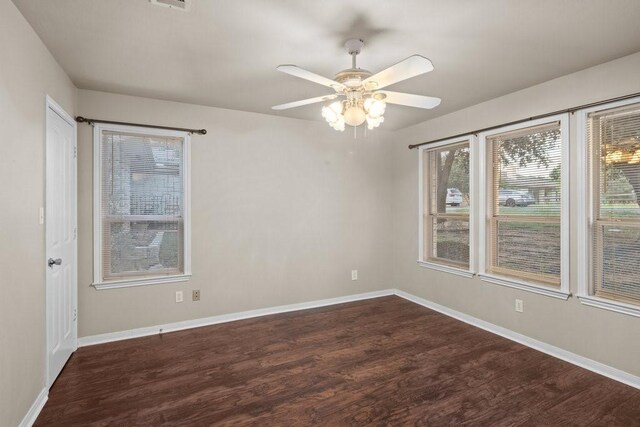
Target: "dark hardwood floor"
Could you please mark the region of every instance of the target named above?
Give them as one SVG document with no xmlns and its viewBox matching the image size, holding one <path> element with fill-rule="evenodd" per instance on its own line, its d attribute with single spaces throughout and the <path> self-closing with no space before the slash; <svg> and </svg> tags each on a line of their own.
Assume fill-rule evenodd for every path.
<svg viewBox="0 0 640 427">
<path fill-rule="evenodd" d="M 397 297 L 386 297 L 328 307 L 256 318 L 190 330 L 82 348 L 75 353 L 50 391 L 49 399 L 35 425 L 272 425 L 301 426 L 314 424 L 331 425 L 478 425 L 485 426 L 540 425 L 640 425 L 640 391 L 453 319 Z"/>
</svg>

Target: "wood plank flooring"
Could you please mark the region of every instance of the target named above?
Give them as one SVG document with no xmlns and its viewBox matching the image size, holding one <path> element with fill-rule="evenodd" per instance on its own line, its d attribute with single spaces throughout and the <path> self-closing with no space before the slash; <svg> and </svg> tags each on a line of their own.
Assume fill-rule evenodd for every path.
<svg viewBox="0 0 640 427">
<path fill-rule="evenodd" d="M 49 399 L 37 421 L 37 426 L 110 425 L 124 426 L 135 425 L 271 425 L 294 426 L 317 425 L 456 425 L 503 426 L 526 425 L 573 425 L 640 426 L 640 391 L 396 297 L 394 296 L 251 319 L 190 330 L 82 348 L 75 353 L 50 391 Z"/>
</svg>

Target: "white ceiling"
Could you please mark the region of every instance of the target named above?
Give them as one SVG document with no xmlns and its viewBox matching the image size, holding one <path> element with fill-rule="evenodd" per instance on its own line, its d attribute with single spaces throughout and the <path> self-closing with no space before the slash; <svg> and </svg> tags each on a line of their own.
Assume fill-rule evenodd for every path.
<svg viewBox="0 0 640 427">
<path fill-rule="evenodd" d="M 434 110 L 421 110 L 393 105 L 386 110 L 384 128 L 397 129 L 569 73 L 640 51 L 640 1 L 636 0 L 361 0 L 241 0 L 192 0 L 192 10 L 186 13 L 151 5 L 148 0 L 13 0 L 78 87 L 105 91 L 321 121 L 319 104 L 281 112 L 270 110 L 272 105 L 327 94 L 330 89 L 275 71 L 278 64 L 295 64 L 328 77 L 350 66 L 350 59 L 342 47 L 345 40 L 354 37 L 364 38 L 366 45 L 358 59 L 360 67 L 376 72 L 412 54 L 420 54 L 431 59 L 435 67 L 434 72 L 391 86 L 389 90 L 441 97 L 443 103 Z"/>
</svg>

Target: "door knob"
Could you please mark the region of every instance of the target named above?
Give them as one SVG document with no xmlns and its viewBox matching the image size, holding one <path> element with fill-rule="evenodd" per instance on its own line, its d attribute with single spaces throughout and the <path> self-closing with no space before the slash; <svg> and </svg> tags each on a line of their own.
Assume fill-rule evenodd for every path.
<svg viewBox="0 0 640 427">
<path fill-rule="evenodd" d="M 62 263 L 62 259 L 60 258 L 55 259 L 49 258 L 48 263 L 48 265 L 51 269 L 53 266 L 54 265 L 61 265 Z"/>
</svg>

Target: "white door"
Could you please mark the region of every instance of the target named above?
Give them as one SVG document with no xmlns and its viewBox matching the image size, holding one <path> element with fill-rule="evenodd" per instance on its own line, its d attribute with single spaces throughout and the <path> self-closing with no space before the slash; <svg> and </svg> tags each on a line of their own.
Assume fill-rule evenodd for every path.
<svg viewBox="0 0 640 427">
<path fill-rule="evenodd" d="M 76 128 L 72 118 L 49 99 L 46 114 L 46 252 L 45 262 L 46 276 L 47 368 L 48 387 L 52 384 L 77 346 L 77 304 L 76 193 Z"/>
</svg>

